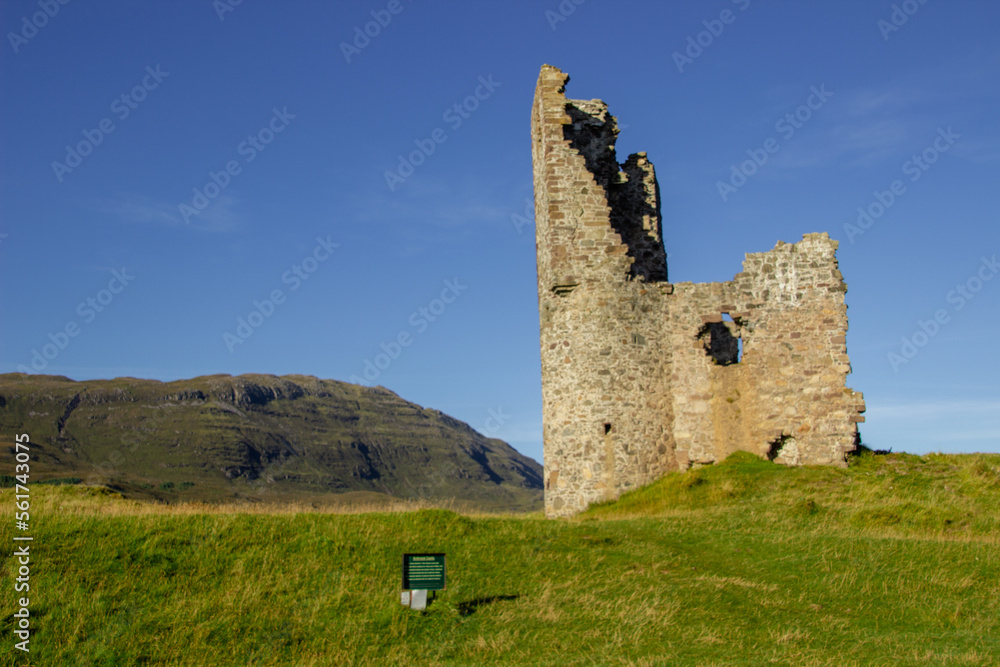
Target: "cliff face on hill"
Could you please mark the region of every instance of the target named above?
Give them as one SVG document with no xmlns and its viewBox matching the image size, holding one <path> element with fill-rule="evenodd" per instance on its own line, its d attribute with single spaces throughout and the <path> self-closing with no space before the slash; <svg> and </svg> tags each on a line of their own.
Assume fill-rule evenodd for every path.
<svg viewBox="0 0 1000 667">
<path fill-rule="evenodd" d="M 166 500 L 306 500 L 338 494 L 374 500 L 387 496 L 409 499 L 455 499 L 486 508 L 520 510 L 541 508 L 542 467 L 500 440 L 488 438 L 448 415 L 410 403 L 382 387 L 370 388 L 307 376 L 215 375 L 167 383 L 130 378 L 78 382 L 59 376 L 4 374 L 0 376 L 0 440 L 11 449 L 15 432 L 31 435 L 31 471 L 36 481 L 46 477 L 73 476 L 119 489 L 128 495 Z"/>
</svg>

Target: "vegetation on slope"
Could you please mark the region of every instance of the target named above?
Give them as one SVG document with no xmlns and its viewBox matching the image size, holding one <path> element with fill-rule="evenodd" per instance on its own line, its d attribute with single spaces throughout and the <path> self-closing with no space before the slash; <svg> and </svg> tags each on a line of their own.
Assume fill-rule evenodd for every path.
<svg viewBox="0 0 1000 667">
<path fill-rule="evenodd" d="M 541 507 L 542 466 L 499 440 L 488 438 L 445 414 L 410 403 L 381 387 L 370 388 L 306 376 L 218 375 L 166 383 L 130 378 L 76 382 L 62 376 L 0 375 L 0 434 L 28 433 L 33 443 L 33 472 L 45 477 L 78 477 L 115 488 L 127 496 L 168 502 L 208 500 L 312 501 L 318 504 L 342 500 L 334 494 L 381 494 L 384 499 L 458 499 L 483 508 L 530 510 Z"/>
<path fill-rule="evenodd" d="M 32 651 L 27 661 L 12 650 L 13 590 L 3 586 L 3 659 L 9 664 L 140 665 L 179 664 L 216 665 L 480 665 L 995 665 L 1000 658 L 1000 456 L 861 456 L 847 469 L 789 468 L 737 454 L 719 465 L 675 475 L 572 520 L 545 520 L 538 516 L 463 515 L 436 509 L 394 513 L 334 514 L 252 506 L 252 514 L 225 507 L 153 506 L 126 500 L 100 489 L 66 486 L 33 488 Z M 400 554 L 406 551 L 446 551 L 450 585 L 423 614 L 399 606 Z M 8 582 L 18 567 L 7 551 L 2 566 Z M 0 540 L 10 543 L 12 521 L 0 522 Z M 12 490 L 0 490 L 0 507 L 12 509 Z"/>
<path fill-rule="evenodd" d="M 849 469 L 821 466 L 794 468 L 775 465 L 749 453 L 737 452 L 720 464 L 668 475 L 653 484 L 630 492 L 613 503 L 592 506 L 584 517 L 619 518 L 678 515 L 692 511 L 728 513 L 735 509 L 744 517 L 760 516 L 778 525 L 809 516 L 829 527 L 863 530 L 915 530 L 947 537 L 1000 535 L 996 502 L 1000 494 L 1000 455 L 983 454 L 918 456 L 906 454 L 877 455 L 863 449 L 860 455 L 852 456 Z"/>
</svg>

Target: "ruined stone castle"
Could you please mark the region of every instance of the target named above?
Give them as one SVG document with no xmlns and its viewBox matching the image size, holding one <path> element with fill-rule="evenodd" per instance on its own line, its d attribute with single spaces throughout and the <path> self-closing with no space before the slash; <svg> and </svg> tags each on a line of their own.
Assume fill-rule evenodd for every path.
<svg viewBox="0 0 1000 667">
<path fill-rule="evenodd" d="M 564 517 L 653 481 L 668 472 L 721 460 L 738 449 L 790 465 L 815 464 L 845 465 L 845 455 L 856 447 L 857 423 L 865 420 L 863 396 L 845 386 L 850 367 L 844 339 L 848 325 L 844 295 L 847 290 L 834 255 L 838 244 L 825 233 L 806 234 L 798 244 L 778 243 L 772 251 L 745 255 L 742 272 L 724 283 L 669 283 L 661 226 L 660 197 L 654 170 L 645 153 L 635 154 L 619 165 L 615 151 L 617 123 L 601 100 L 568 100 L 563 93 L 569 76 L 546 64 L 538 77 L 532 113 L 532 136 L 543 396 L 546 515 Z"/>
</svg>

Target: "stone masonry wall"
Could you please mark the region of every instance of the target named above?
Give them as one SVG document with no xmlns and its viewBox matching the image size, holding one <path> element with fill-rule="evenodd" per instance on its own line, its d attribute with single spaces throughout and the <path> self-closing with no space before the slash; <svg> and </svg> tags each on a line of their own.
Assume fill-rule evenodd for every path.
<svg viewBox="0 0 1000 667">
<path fill-rule="evenodd" d="M 617 126 L 601 101 L 575 101 L 569 105 L 561 93 L 566 75 L 553 68 L 544 68 L 534 106 L 533 138 L 542 359 L 545 457 L 552 462 L 546 473 L 546 503 L 551 513 L 575 513 L 592 502 L 618 497 L 621 489 L 648 483 L 674 467 L 670 435 L 671 405 L 664 385 L 669 354 L 655 318 L 664 286 L 631 279 L 634 273 L 666 273 L 665 255 L 660 238 L 658 207 L 650 211 L 647 195 L 653 168 L 636 155 L 632 169 L 636 180 L 630 183 L 618 168 L 614 148 Z M 611 210 L 609 198 L 621 209 L 642 212 L 642 217 L 627 218 Z M 640 256 L 621 239 L 623 234 L 632 239 L 650 237 L 644 246 L 637 244 Z M 612 214 L 621 226 L 612 226 Z"/>
<path fill-rule="evenodd" d="M 659 192 L 653 167 L 643 152 L 619 164 L 614 150 L 618 124 L 600 100 L 567 100 L 563 93 L 568 76 L 554 67 L 542 66 L 531 114 L 543 394 L 546 514 L 565 516 L 654 480 L 669 471 L 720 460 L 739 448 L 789 464 L 844 464 L 845 453 L 852 450 L 864 405 L 860 394 L 844 387 L 847 373 L 845 288 L 835 258 L 836 243 L 825 234 L 808 234 L 794 246 L 780 242 L 772 252 L 747 255 L 742 272 L 730 282 L 709 284 L 669 283 L 661 226 Z"/>
</svg>

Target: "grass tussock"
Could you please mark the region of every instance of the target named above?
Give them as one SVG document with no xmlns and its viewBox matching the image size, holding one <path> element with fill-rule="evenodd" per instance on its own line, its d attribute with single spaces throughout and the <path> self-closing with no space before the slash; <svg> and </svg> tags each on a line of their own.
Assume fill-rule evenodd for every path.
<svg viewBox="0 0 1000 667">
<path fill-rule="evenodd" d="M 106 489 L 71 486 L 32 487 L 31 653 L 26 659 L 11 648 L 15 594 L 11 585 L 2 587 L 2 664 L 71 665 L 695 665 L 994 665 L 1000 663 L 1000 482 L 1000 456 L 860 456 L 847 468 L 785 468 L 741 454 L 718 465 L 674 475 L 570 520 L 547 521 L 538 516 L 489 516 L 415 504 L 331 507 L 247 505 L 154 505 L 129 501 Z M 423 614 L 399 606 L 400 555 L 406 551 L 446 551 L 450 582 Z M 13 581 L 18 565 L 8 549 L 1 556 L 5 582 Z M 11 545 L 11 521 L 0 523 L 0 539 Z M 13 512 L 13 490 L 3 489 L 0 504 Z"/>
</svg>

